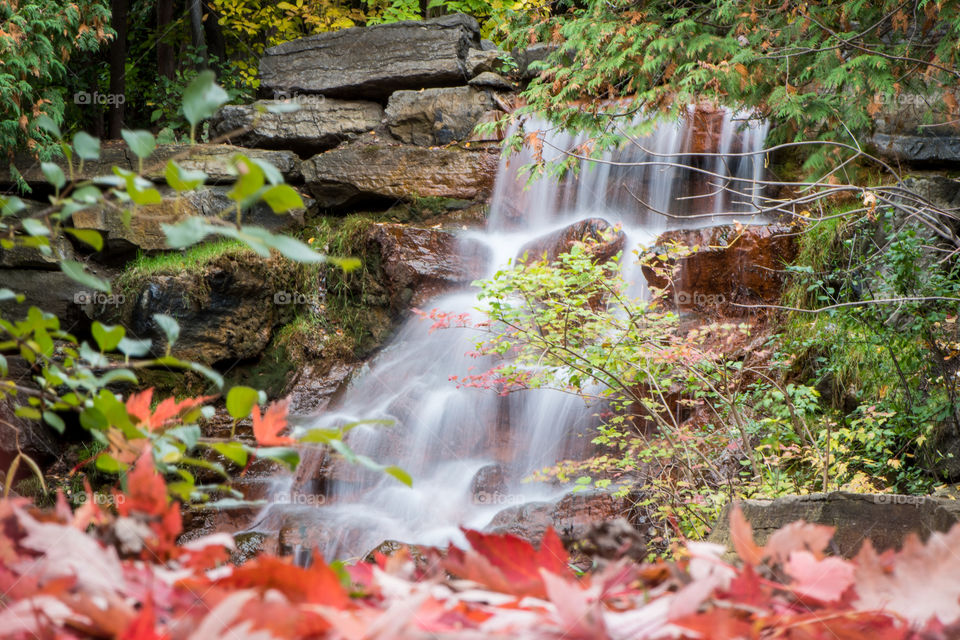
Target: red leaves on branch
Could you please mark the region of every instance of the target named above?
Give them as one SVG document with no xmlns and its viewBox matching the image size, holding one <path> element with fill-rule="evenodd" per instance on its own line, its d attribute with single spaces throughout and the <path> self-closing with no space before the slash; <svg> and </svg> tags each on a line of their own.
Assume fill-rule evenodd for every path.
<svg viewBox="0 0 960 640">
<path fill-rule="evenodd" d="M 139 426 L 149 431 L 153 431 L 166 426 L 184 413 L 201 405 L 212 398 L 212 396 L 202 396 L 195 398 L 189 398 L 179 402 L 171 397 L 165 399 L 157 406 L 156 410 L 151 410 L 153 388 L 149 388 L 142 392 L 133 394 L 126 401 L 127 412 L 138 421 Z"/>
</svg>

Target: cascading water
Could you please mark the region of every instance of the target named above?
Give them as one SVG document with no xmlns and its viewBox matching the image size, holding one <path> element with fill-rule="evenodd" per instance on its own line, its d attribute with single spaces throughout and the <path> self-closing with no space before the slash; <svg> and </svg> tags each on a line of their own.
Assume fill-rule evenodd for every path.
<svg viewBox="0 0 960 640">
<path fill-rule="evenodd" d="M 270 504 L 254 526 L 258 531 L 274 531 L 295 522 L 328 557 L 345 557 L 365 552 L 387 539 L 426 544 L 461 542 L 459 527 L 484 528 L 498 511 L 517 502 L 556 499 L 566 491 L 563 487 L 521 482 L 529 473 L 579 454 L 585 440 L 577 436 L 595 426 L 595 410 L 577 397 L 556 391 L 540 390 L 501 396 L 489 390 L 456 387 L 450 378 L 484 366 L 465 354 L 473 350 L 477 335 L 466 330 L 429 331 L 430 323 L 413 316 L 353 383 L 337 406 L 304 426 L 328 428 L 363 420 L 388 420 L 394 426 L 359 426 L 348 437 L 351 448 L 380 462 L 400 466 L 414 477 L 412 490 L 388 476 L 337 463 L 321 507 L 306 505 L 295 496 L 319 491 L 309 480 L 279 479 Z M 529 184 L 517 169 L 533 161 L 529 149 L 501 160 L 486 230 L 466 233 L 491 248 L 490 274 L 508 263 L 528 241 L 590 216 L 623 226 L 630 250 L 670 228 L 702 226 L 729 219 L 703 214 L 739 213 L 741 222 L 755 210 L 754 182 L 762 176 L 765 123 L 740 119 L 725 109 L 704 114 L 691 110 L 687 119 L 659 126 L 653 134 L 605 154 L 601 163 L 582 161 L 577 176 L 561 181 L 544 178 Z M 582 147 L 584 136 L 548 132 L 546 123 L 526 120 L 524 132 L 542 129 L 544 160 L 550 161 Z M 471 493 L 471 481 L 481 468 L 498 462 L 504 471 L 506 491 L 478 498 Z M 476 292 L 470 289 L 437 297 L 429 306 L 448 312 L 477 314 Z M 706 176 L 683 166 L 694 165 L 717 176 Z M 700 151 L 719 151 L 722 156 L 695 155 Z M 720 188 L 721 183 L 744 196 L 731 195 Z M 626 274 L 629 280 L 641 283 L 638 272 Z"/>
</svg>

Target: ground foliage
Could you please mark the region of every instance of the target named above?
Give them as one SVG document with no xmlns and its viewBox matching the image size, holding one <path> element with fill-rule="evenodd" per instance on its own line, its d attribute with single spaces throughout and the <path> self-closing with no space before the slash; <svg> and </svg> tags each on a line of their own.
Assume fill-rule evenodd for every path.
<svg viewBox="0 0 960 640">
<path fill-rule="evenodd" d="M 294 566 L 286 559 L 263 554 L 238 567 L 228 563 L 234 539 L 220 533 L 179 546 L 180 503 L 170 500 L 164 481 L 146 451 L 114 494 L 115 510 L 102 508 L 92 499 L 73 512 L 61 496 L 54 510 L 41 513 L 22 498 L 0 501 L 2 531 L 0 578 L 4 604 L 0 622 L 5 637 L 230 638 L 423 638 L 427 637 L 618 638 L 928 638 L 955 637 L 960 619 L 960 572 L 954 551 L 960 543 L 960 528 L 933 534 L 926 544 L 908 537 L 901 551 L 877 553 L 868 541 L 852 561 L 824 555 L 833 528 L 797 522 L 776 531 L 764 546 L 758 545 L 738 508 L 731 513 L 731 532 L 739 562 L 728 563 L 720 546 L 689 542 L 674 562 L 640 565 L 622 559 L 577 576 L 557 535 L 549 529 L 538 549 L 518 537 L 465 531 L 471 549 L 419 549 L 423 561 L 414 563 L 405 549 L 371 563 L 329 564 L 317 556 L 309 567 Z"/>
</svg>

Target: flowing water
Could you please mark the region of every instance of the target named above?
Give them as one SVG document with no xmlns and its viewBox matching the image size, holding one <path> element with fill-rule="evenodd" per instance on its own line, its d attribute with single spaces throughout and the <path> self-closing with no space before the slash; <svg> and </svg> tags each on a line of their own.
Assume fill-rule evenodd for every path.
<svg viewBox="0 0 960 640">
<path fill-rule="evenodd" d="M 459 527 L 484 528 L 502 508 L 527 501 L 556 499 L 566 491 L 563 486 L 520 482 L 532 472 L 581 453 L 597 409 L 571 395 L 543 389 L 502 396 L 491 390 L 458 387 L 449 378 L 487 369 L 490 365 L 467 356 L 479 336 L 463 328 L 430 332 L 431 322 L 412 316 L 390 342 L 354 380 L 337 406 L 311 421 L 306 427 L 331 427 L 369 419 L 389 420 L 394 426 L 359 426 L 347 438 L 351 447 L 381 463 L 398 465 L 413 476 L 413 489 L 388 476 L 337 463 L 333 480 L 321 490 L 309 478 L 320 475 L 321 460 L 304 460 L 307 479 L 279 478 L 273 492 L 273 503 L 265 509 L 254 528 L 262 532 L 298 526 L 329 557 L 347 557 L 370 550 L 386 539 L 425 544 L 462 543 Z M 726 110 L 699 119 L 692 110 L 687 119 L 662 125 L 652 135 L 604 155 L 602 163 L 581 162 L 577 176 L 559 182 L 544 177 L 529 185 L 518 169 L 532 161 L 529 149 L 501 160 L 486 229 L 466 233 L 491 249 L 490 274 L 508 263 L 526 242 L 584 218 L 597 217 L 624 226 L 628 251 L 671 228 L 687 228 L 731 221 L 718 214 L 729 211 L 745 222 L 757 201 L 752 183 L 764 174 L 761 150 L 767 127 L 763 122 L 742 120 Z M 524 131 L 542 129 L 544 160 L 556 159 L 584 143 L 584 137 L 548 131 L 546 123 L 527 120 Z M 426 307 L 478 317 L 476 290 L 468 289 L 434 298 Z M 506 474 L 506 490 L 474 495 L 470 485 L 477 471 L 497 462 Z M 297 496 L 323 492 L 322 505 L 310 505 Z M 690 155 L 699 150 L 720 151 L 719 157 Z M 638 269 L 626 277 L 642 288 Z M 734 194 L 719 189 L 720 183 L 730 187 Z M 682 165 L 699 166 L 700 173 Z"/>
</svg>

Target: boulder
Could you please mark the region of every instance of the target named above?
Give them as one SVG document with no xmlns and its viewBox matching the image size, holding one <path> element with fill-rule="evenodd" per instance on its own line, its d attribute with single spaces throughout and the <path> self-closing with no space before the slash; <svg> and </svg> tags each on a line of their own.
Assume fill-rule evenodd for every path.
<svg viewBox="0 0 960 640">
<path fill-rule="evenodd" d="M 933 531 L 947 531 L 958 521 L 960 505 L 957 501 L 926 496 L 910 496 L 887 494 L 857 494 L 845 492 L 835 492 L 786 497 L 768 500 L 754 499 L 739 501 L 745 517 L 752 527 L 757 543 L 763 545 L 775 531 L 792 522 L 799 520 L 836 527 L 830 548 L 833 552 L 848 558 L 856 554 L 865 540 L 869 538 L 878 551 L 899 548 L 908 533 L 916 533 L 925 541 Z M 732 548 L 729 520 L 731 506 L 727 504 L 707 540 Z"/>
<path fill-rule="evenodd" d="M 512 56 L 517 65 L 516 74 L 523 79 L 528 80 L 532 79 L 538 76 L 540 72 L 529 67 L 533 62 L 545 60 L 557 47 L 556 46 L 543 43 L 535 43 L 522 50 L 514 50 Z"/>
<path fill-rule="evenodd" d="M 324 374 L 318 366 L 308 365 L 299 371 L 287 396 L 290 401 L 289 409 L 291 413 L 300 415 L 321 413 L 332 403 L 351 376 L 358 365 L 357 363 L 334 363 Z"/>
<path fill-rule="evenodd" d="M 51 239 L 49 247 L 50 253 L 46 253 L 37 248 L 28 247 L 19 242 L 9 249 L 0 248 L 0 267 L 53 270 L 59 270 L 60 261 L 74 259 L 74 248 L 64 235 L 60 235 Z"/>
<path fill-rule="evenodd" d="M 479 88 L 486 88 L 498 91 L 513 91 L 517 88 L 515 84 L 503 76 L 490 71 L 485 71 L 473 78 L 467 83 L 471 86 Z"/>
<path fill-rule="evenodd" d="M 301 96 L 296 100 L 299 110 L 290 112 L 276 113 L 258 111 L 273 103 L 282 102 L 263 100 L 250 105 L 225 105 L 210 122 L 215 136 L 225 136 L 239 129 L 247 130 L 228 138 L 231 142 L 249 147 L 294 150 L 306 155 L 314 154 L 334 147 L 353 136 L 379 128 L 384 116 L 383 108 L 375 102 L 338 100 L 317 96 Z"/>
<path fill-rule="evenodd" d="M 614 498 L 611 493 L 601 490 L 591 490 L 570 493 L 554 504 L 547 502 L 532 502 L 520 505 L 511 506 L 497 513 L 485 530 L 496 533 L 511 533 L 534 542 L 539 541 L 548 527 L 554 528 L 564 541 L 569 544 L 584 538 L 596 523 L 617 519 L 627 514 L 630 508 L 629 500 L 622 498 Z"/>
<path fill-rule="evenodd" d="M 493 146 L 468 149 L 458 147 L 440 148 L 427 148 L 410 145 L 349 143 L 303 162 L 303 172 L 308 187 L 320 206 L 329 207 L 372 200 L 392 200 L 425 197 L 453 198 L 471 200 L 484 199 L 491 192 L 499 160 L 499 150 Z"/>
<path fill-rule="evenodd" d="M 367 242 L 379 255 L 388 290 L 402 296 L 406 290 L 417 294 L 414 304 L 450 286 L 465 285 L 482 276 L 491 257 L 488 247 L 476 241 L 458 237 L 452 232 L 436 228 L 427 229 L 392 223 L 378 223 L 371 226 L 367 234 Z"/>
<path fill-rule="evenodd" d="M 300 180 L 299 159 L 292 151 L 246 149 L 229 145 L 213 144 L 170 144 L 158 145 L 151 156 L 144 161 L 144 176 L 152 180 L 164 182 L 167 160 L 184 153 L 184 158 L 177 158 L 178 164 L 187 169 L 205 171 L 208 175 L 208 183 L 231 183 L 236 177 L 229 163 L 235 154 L 242 153 L 250 157 L 268 161 L 278 168 L 287 181 L 295 182 Z M 139 169 L 138 159 L 124 144 L 110 141 L 102 143 L 100 159 L 93 161 L 85 161 L 81 169 L 75 160 L 74 177 L 75 182 L 90 180 L 98 176 L 113 175 L 113 167 L 134 171 Z M 21 172 L 25 181 L 32 185 L 46 184 L 39 162 L 27 153 L 15 154 L 12 164 Z M 0 184 L 13 184 L 13 176 L 5 164 L 0 172 Z M 69 170 L 63 157 L 51 160 L 59 165 L 69 178 Z"/>
<path fill-rule="evenodd" d="M 471 482 L 471 492 L 472 500 L 478 504 L 495 504 L 497 496 L 506 495 L 507 490 L 506 481 L 506 474 L 503 466 L 498 464 L 488 464 L 478 470 Z"/>
<path fill-rule="evenodd" d="M 589 218 L 577 222 L 559 230 L 534 239 L 521 247 L 517 256 L 518 262 L 529 262 L 544 258 L 551 262 L 555 261 L 559 256 L 570 251 L 577 244 L 585 244 L 587 251 L 597 263 L 605 263 L 622 250 L 627 239 L 623 231 L 600 218 Z"/>
<path fill-rule="evenodd" d="M 469 77 L 473 77 L 485 72 L 496 71 L 501 52 L 495 48 L 493 49 L 481 49 L 469 49 L 466 58 L 466 69 Z"/>
<path fill-rule="evenodd" d="M 548 528 L 553 527 L 553 513 L 555 506 L 548 502 L 530 502 L 524 504 L 507 507 L 496 514 L 490 523 L 484 530 L 491 533 L 503 534 L 508 533 L 536 543 L 541 541 Z"/>
<path fill-rule="evenodd" d="M 117 295 L 105 294 L 94 291 L 75 281 L 62 272 L 30 269 L 8 269 L 0 272 L 0 286 L 25 296 L 23 303 L 18 304 L 11 300 L 0 302 L 0 311 L 7 320 L 21 319 L 25 316 L 29 307 L 34 306 L 60 317 L 60 327 L 72 333 L 77 331 L 77 325 L 83 326 L 90 321 L 83 310 L 99 306 L 116 305 L 119 299 Z"/>
<path fill-rule="evenodd" d="M 908 135 L 877 133 L 870 139 L 880 155 L 902 162 L 920 164 L 953 163 L 960 162 L 960 136 L 944 135 Z"/>
<path fill-rule="evenodd" d="M 265 89 L 319 93 L 331 97 L 369 97 L 383 99 L 395 90 L 462 84 L 467 78 L 466 57 L 470 48 L 479 48 L 479 26 L 473 18 L 461 13 L 423 21 L 406 21 L 363 28 L 353 28 L 319 34 L 284 43 L 267 49 L 260 63 L 261 86 Z"/>
<path fill-rule="evenodd" d="M 445 145 L 468 137 L 483 114 L 496 106 L 486 92 L 476 90 L 470 87 L 451 87 L 416 91 L 397 91 L 391 95 L 386 108 L 387 125 L 391 133 L 402 142 L 420 145 Z"/>
<path fill-rule="evenodd" d="M 117 166 L 123 169 L 132 170 L 136 167 L 125 143 L 121 141 L 104 141 L 101 145 L 100 156 L 98 160 L 86 160 L 81 168 L 75 160 L 74 165 L 74 177 L 76 181 L 89 180 L 98 176 L 113 175 L 113 167 Z M 40 161 L 28 152 L 22 151 L 14 154 L 10 162 L 0 162 L 0 184 L 10 185 L 15 182 L 10 166 L 12 164 L 22 176 L 24 180 L 32 185 L 43 184 L 48 184 L 41 170 Z M 50 160 L 61 166 L 66 176 L 70 175 L 66 162 L 61 156 Z"/>
<path fill-rule="evenodd" d="M 225 211 L 230 212 L 221 218 L 235 220 L 235 202 L 226 196 L 229 186 L 208 186 L 179 196 L 170 189 L 160 188 L 164 199 L 160 204 L 139 206 L 128 221 L 123 210 L 115 205 L 94 206 L 76 213 L 72 216 L 73 225 L 80 229 L 93 229 L 101 232 L 104 237 L 105 245 L 102 253 L 97 255 L 98 259 L 109 262 L 121 262 L 130 257 L 137 251 L 155 251 L 167 248 L 166 237 L 161 225 L 174 223 L 183 217 L 192 216 L 217 216 Z M 265 227 L 274 232 L 288 231 L 302 227 L 305 209 L 297 210 L 282 214 L 275 214 L 265 202 L 259 202 L 243 213 L 243 223 Z M 305 205 L 313 201 L 304 196 Z"/>
<path fill-rule="evenodd" d="M 659 253 L 659 248 L 674 243 L 697 249 L 690 254 L 677 260 L 678 273 L 672 283 L 648 266 L 642 268 L 648 284 L 661 288 L 669 288 L 678 309 L 718 310 L 728 315 L 742 315 L 752 311 L 735 305 L 778 304 L 783 281 L 783 269 L 796 256 L 796 241 L 790 229 L 776 225 L 736 227 L 727 225 L 693 230 L 669 231 L 658 237 L 652 252 Z"/>
<path fill-rule="evenodd" d="M 198 272 L 150 275 L 136 285 L 125 302 L 120 319 L 137 337 L 152 339 L 155 353 L 162 356 L 166 345 L 164 335 L 153 319 L 155 313 L 168 314 L 179 322 L 181 331 L 173 350 L 174 356 L 207 364 L 258 357 L 270 341 L 274 328 L 290 318 L 292 305 L 278 304 L 275 300 L 275 284 L 293 276 L 285 271 L 291 268 L 279 259 L 259 260 L 245 254 L 236 258 L 226 254 L 205 266 Z"/>
<path fill-rule="evenodd" d="M 231 163 L 233 157 L 238 154 L 242 154 L 252 159 L 267 161 L 277 168 L 288 182 L 299 182 L 301 178 L 299 157 L 290 150 L 271 150 L 244 148 L 225 144 L 170 144 L 158 145 L 155 151 L 144 163 L 144 175 L 149 179 L 157 181 L 165 181 L 165 171 L 168 160 L 175 159 L 180 166 L 186 169 L 203 171 L 208 175 L 207 183 L 233 183 L 236 179 L 236 174 Z M 181 159 L 175 157 L 185 153 Z"/>
</svg>

